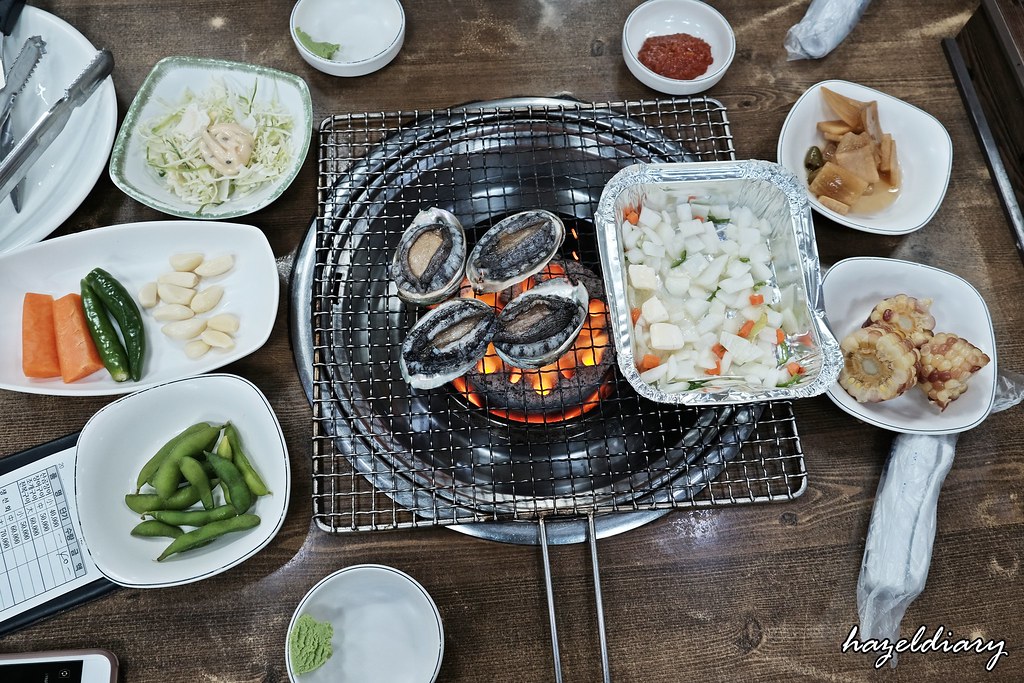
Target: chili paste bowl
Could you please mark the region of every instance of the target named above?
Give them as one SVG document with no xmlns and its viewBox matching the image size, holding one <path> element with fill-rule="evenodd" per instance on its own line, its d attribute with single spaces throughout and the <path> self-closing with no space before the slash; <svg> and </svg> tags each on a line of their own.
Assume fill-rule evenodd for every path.
<svg viewBox="0 0 1024 683">
<path fill-rule="evenodd" d="M 730 66 L 736 51 L 735 35 L 729 23 L 722 14 L 708 4 L 695 0 L 649 0 L 634 9 L 627 18 L 623 28 L 622 41 L 623 58 L 630 72 L 639 80 L 650 88 L 669 95 L 691 95 L 703 92 L 717 84 Z M 670 78 L 656 73 L 641 62 L 638 56 L 647 38 L 686 33 L 705 42 L 710 46 L 712 62 L 706 71 L 697 78 L 686 80 Z"/>
<path fill-rule="evenodd" d="M 217 575 L 247 560 L 269 544 L 283 524 L 290 494 L 290 470 L 287 448 L 279 422 L 265 395 L 250 381 L 230 374 L 206 374 L 161 384 L 123 397 L 105 406 L 88 421 L 78 439 L 75 464 L 75 497 L 79 524 L 87 551 L 100 573 L 116 584 L 137 588 L 158 588 L 187 584 Z M 131 533 L 144 516 L 128 506 L 125 495 L 135 493 L 140 470 L 173 436 L 202 421 L 218 426 L 229 422 L 236 428 L 243 452 L 270 492 L 256 498 L 247 513 L 259 516 L 259 525 L 215 537 L 210 543 L 157 560 L 173 540 L 168 537 L 138 537 Z M 225 504 L 220 485 L 213 490 L 213 505 Z M 155 492 L 149 484 L 142 485 L 142 493 Z M 181 531 L 192 532 L 193 526 L 182 524 Z M 199 501 L 190 508 L 203 511 Z"/>
</svg>

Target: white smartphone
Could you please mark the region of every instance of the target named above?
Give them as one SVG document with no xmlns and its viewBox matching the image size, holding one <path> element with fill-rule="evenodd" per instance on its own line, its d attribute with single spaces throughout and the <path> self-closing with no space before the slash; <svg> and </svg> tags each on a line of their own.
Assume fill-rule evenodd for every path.
<svg viewBox="0 0 1024 683">
<path fill-rule="evenodd" d="M 98 649 L 87 649 L 11 654 L 0 654 L 0 681 L 17 681 L 21 683 L 116 683 L 118 664 L 116 656 L 109 651 Z"/>
</svg>

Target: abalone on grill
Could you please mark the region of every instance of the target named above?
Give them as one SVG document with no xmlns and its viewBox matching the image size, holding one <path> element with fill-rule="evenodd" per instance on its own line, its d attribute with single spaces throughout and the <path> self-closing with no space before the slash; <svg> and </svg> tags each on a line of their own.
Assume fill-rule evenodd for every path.
<svg viewBox="0 0 1024 683">
<path fill-rule="evenodd" d="M 459 298 L 443 303 L 420 319 L 408 333 L 401 349 L 400 366 L 403 377 L 410 386 L 420 389 L 427 389 L 440 386 L 464 374 L 482 359 L 497 327 L 497 317 L 492 307 L 476 299 Z"/>
<path fill-rule="evenodd" d="M 399 297 L 407 302 L 420 305 L 429 305 L 450 297 L 459 287 L 463 278 L 467 250 L 463 227 L 454 215 L 443 209 L 433 207 L 419 212 L 403 234 L 395 250 L 390 269 L 390 276 L 396 283 Z"/>
<path fill-rule="evenodd" d="M 498 316 L 498 328 L 494 338 L 494 348 L 500 358 L 507 363 L 519 368 L 530 369 L 540 368 L 553 362 L 569 349 L 579 334 L 588 315 L 589 295 L 586 286 L 563 277 L 544 281 L 516 297 L 506 305 Z"/>
<path fill-rule="evenodd" d="M 565 234 L 564 224 L 555 214 L 542 210 L 530 210 L 509 216 L 496 224 L 481 237 L 472 251 L 466 266 L 466 276 L 477 293 L 492 292 L 503 290 L 541 271 L 555 255 L 563 242 Z"/>
</svg>

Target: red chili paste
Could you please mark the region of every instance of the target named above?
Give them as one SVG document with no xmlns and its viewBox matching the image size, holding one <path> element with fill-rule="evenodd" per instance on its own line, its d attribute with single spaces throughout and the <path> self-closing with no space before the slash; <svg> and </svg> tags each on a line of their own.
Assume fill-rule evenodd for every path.
<svg viewBox="0 0 1024 683">
<path fill-rule="evenodd" d="M 685 33 L 649 37 L 644 42 L 638 54 L 639 62 L 659 75 L 678 80 L 692 80 L 704 74 L 713 61 L 710 44 L 699 38 Z"/>
</svg>

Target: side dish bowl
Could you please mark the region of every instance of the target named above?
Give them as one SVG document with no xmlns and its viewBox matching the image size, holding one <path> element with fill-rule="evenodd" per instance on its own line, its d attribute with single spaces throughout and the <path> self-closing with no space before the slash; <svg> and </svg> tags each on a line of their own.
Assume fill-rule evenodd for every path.
<svg viewBox="0 0 1024 683">
<path fill-rule="evenodd" d="M 306 62 L 320 71 L 334 76 L 355 77 L 366 75 L 383 68 L 397 56 L 404 42 L 406 24 L 404 10 L 399 0 L 375 0 L 371 2 L 356 0 L 300 0 L 294 5 L 290 19 L 290 33 L 297 50 Z M 309 39 L 317 42 L 335 44 L 339 48 L 329 57 L 313 52 L 300 36 L 299 31 L 303 31 Z"/>
<path fill-rule="evenodd" d="M 116 139 L 109 166 L 110 177 L 121 190 L 139 202 L 169 215 L 193 219 L 226 219 L 250 214 L 272 203 L 287 189 L 297 175 L 307 154 L 312 134 L 312 104 L 307 86 L 301 78 L 292 74 L 256 65 L 222 60 L 190 57 L 168 57 L 158 62 L 142 84 L 130 107 Z M 165 117 L 189 93 L 198 95 L 219 84 L 248 101 L 264 104 L 275 101 L 291 120 L 291 130 L 287 140 L 288 162 L 277 177 L 266 181 L 251 193 L 244 196 L 229 196 L 222 203 L 200 205 L 187 202 L 172 190 L 147 158 L 147 147 L 141 132 L 147 123 Z"/>
<path fill-rule="evenodd" d="M 649 87 L 663 93 L 673 95 L 691 95 L 705 91 L 719 82 L 726 72 L 735 56 L 736 44 L 735 36 L 729 23 L 720 12 L 711 6 L 698 0 L 649 0 L 634 9 L 627 18 L 623 28 L 622 39 L 623 58 L 629 70 L 636 78 Z M 675 79 L 660 75 L 641 63 L 638 55 L 645 41 L 649 37 L 685 33 L 705 41 L 710 46 L 713 62 L 702 76 L 689 80 Z"/>
<path fill-rule="evenodd" d="M 609 181 L 600 199 L 596 220 L 601 260 L 618 363 L 625 377 L 640 395 L 657 402 L 699 405 L 716 405 L 808 397 L 823 394 L 839 374 L 841 358 L 838 343 L 826 325 L 821 295 L 819 263 L 808 203 L 798 179 L 776 163 L 753 161 L 634 165 L 622 170 Z M 688 390 L 666 391 L 644 380 L 638 368 L 637 339 L 627 282 L 631 277 L 623 236 L 624 214 L 634 207 L 642 207 L 652 193 L 666 192 L 685 197 L 707 194 L 748 207 L 769 225 L 761 238 L 771 253 L 770 274 L 766 274 L 763 293 L 765 302 L 778 301 L 788 292 L 792 302 L 792 323 L 788 325 L 786 344 L 792 351 L 792 359 L 802 367 L 800 378 L 787 386 L 766 386 L 704 374 L 692 377 L 700 386 Z M 717 240 L 725 239 L 718 227 Z M 685 385 L 689 377 L 679 379 Z"/>
<path fill-rule="evenodd" d="M 854 83 L 838 80 L 819 82 L 808 88 L 792 107 L 783 124 L 777 148 L 778 162 L 800 178 L 814 210 L 844 226 L 870 233 L 890 235 L 902 235 L 918 230 L 928 223 L 941 205 L 950 179 L 953 151 L 951 138 L 940 122 L 927 112 L 885 93 Z M 808 189 L 804 159 L 810 146 L 823 144 L 823 138 L 816 128 L 818 122 L 839 118 L 826 104 L 820 92 L 823 86 L 841 95 L 865 102 L 877 101 L 879 122 L 883 131 L 890 133 L 895 141 L 902 174 L 901 189 L 893 204 L 871 214 L 851 212 L 843 215 L 824 206 Z"/>
<path fill-rule="evenodd" d="M 250 558 L 269 543 L 283 524 L 290 493 L 290 469 L 287 447 L 277 418 L 265 395 L 251 382 L 233 375 L 211 374 L 165 383 L 121 398 L 99 410 L 86 424 L 78 439 L 75 466 L 75 493 L 80 527 L 91 557 L 100 572 L 110 580 L 126 587 L 155 588 L 191 583 L 221 573 Z M 230 420 L 237 427 L 251 464 L 259 473 L 272 493 L 258 498 L 250 511 L 262 518 L 258 527 L 221 537 L 210 544 L 155 562 L 171 539 L 134 537 L 130 532 L 140 521 L 140 515 L 127 507 L 124 496 L 136 490 L 136 476 L 145 463 L 167 440 L 187 427 L 203 420 L 220 425 Z"/>
</svg>

